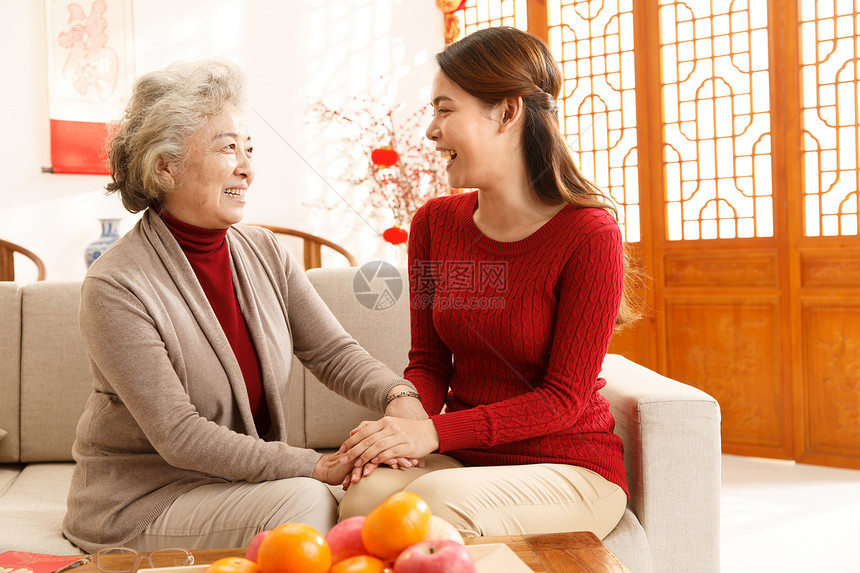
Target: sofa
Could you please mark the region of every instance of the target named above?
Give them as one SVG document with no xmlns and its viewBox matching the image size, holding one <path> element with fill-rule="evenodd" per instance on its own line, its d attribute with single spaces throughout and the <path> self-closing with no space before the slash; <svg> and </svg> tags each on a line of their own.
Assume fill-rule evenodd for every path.
<svg viewBox="0 0 860 573">
<path fill-rule="evenodd" d="M 78 326 L 80 282 L 39 282 L 22 285 L 0 281 L 0 551 L 15 550 L 61 555 L 81 553 L 61 535 L 61 524 L 66 508 L 66 497 L 74 464 L 70 454 L 77 422 L 91 388 L 91 374 Z M 625 462 L 631 495 L 625 516 L 604 542 L 633 572 L 719 572 L 720 410 L 716 401 L 700 390 L 662 376 L 615 354 L 606 356 L 602 374 L 607 383 L 602 393 L 609 401 L 625 451 Z M 357 296 L 354 281 L 358 270 L 352 267 L 308 270 L 308 277 L 340 322 L 370 353 L 399 372 L 405 367 L 409 342 L 409 314 L 405 283 L 389 278 L 390 293 L 399 295 L 373 302 L 374 291 Z M 289 441 L 295 445 L 324 450 L 337 447 L 359 421 L 377 415 L 327 390 L 295 358 L 290 390 Z M 369 284 L 380 291 L 385 284 L 375 281 Z"/>
</svg>

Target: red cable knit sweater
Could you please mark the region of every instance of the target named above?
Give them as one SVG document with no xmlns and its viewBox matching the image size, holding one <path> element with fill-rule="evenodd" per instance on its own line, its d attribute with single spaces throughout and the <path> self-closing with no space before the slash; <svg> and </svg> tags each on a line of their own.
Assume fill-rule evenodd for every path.
<svg viewBox="0 0 860 573">
<path fill-rule="evenodd" d="M 263 393 L 262 378 L 258 356 L 240 308 L 233 284 L 228 245 L 225 239 L 227 229 L 214 230 L 202 228 L 180 221 L 162 209 L 156 209 L 185 254 L 234 352 L 244 378 L 251 408 L 258 434 L 262 437 L 267 433 L 270 425 L 268 406 Z"/>
<path fill-rule="evenodd" d="M 531 236 L 516 242 L 497 242 L 483 235 L 472 220 L 478 193 L 473 192 L 433 199 L 415 214 L 411 226 L 409 249 L 412 345 L 404 377 L 415 384 L 440 436 L 440 451 L 473 465 L 501 465 L 543 463 L 565 463 L 588 468 L 627 490 L 620 438 L 613 434 L 614 423 L 607 401 L 597 392 L 606 382 L 598 377 L 619 308 L 623 279 L 623 254 L 620 230 L 612 215 L 602 209 L 567 206 Z"/>
</svg>

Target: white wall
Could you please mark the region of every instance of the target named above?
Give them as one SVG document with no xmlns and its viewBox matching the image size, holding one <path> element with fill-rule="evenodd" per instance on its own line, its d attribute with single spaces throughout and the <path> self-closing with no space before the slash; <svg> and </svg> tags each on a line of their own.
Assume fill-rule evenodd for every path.
<svg viewBox="0 0 860 573">
<path fill-rule="evenodd" d="M 363 216 L 356 215 L 338 196 L 351 197 L 349 185 L 331 179 L 330 158 L 345 151 L 321 139 L 319 126 L 306 123 L 309 100 L 320 99 L 337 108 L 354 97 L 370 92 L 386 92 L 392 104 L 404 104 L 404 113 L 413 111 L 429 100 L 429 87 L 435 72 L 434 54 L 444 46 L 442 17 L 433 0 L 134 0 L 135 75 L 165 66 L 176 59 L 226 57 L 238 63 L 247 73 L 251 108 L 248 119 L 255 148 L 256 180 L 249 193 L 244 221 L 292 227 L 320 235 L 346 246 L 361 262 L 381 258 L 392 260 L 402 256 L 377 235 L 391 222 L 368 220 L 361 204 L 354 205 Z M 130 229 L 138 217 L 124 212 L 117 196 L 104 197 L 107 176 L 42 174 L 42 167 L 50 164 L 44 0 L 0 0 L 0 34 L 7 46 L 0 54 L 3 85 L 0 95 L 0 154 L 5 168 L 0 200 L 0 238 L 21 244 L 39 255 L 46 263 L 49 280 L 81 280 L 85 274 L 84 247 L 99 236 L 98 217 L 122 216 L 121 233 Z M 29 265 L 20 263 L 17 280 L 24 282 L 36 278 Z M 344 205 L 334 210 L 314 207 L 321 204 Z M 79 2 L 89 12 L 89 1 Z"/>
</svg>

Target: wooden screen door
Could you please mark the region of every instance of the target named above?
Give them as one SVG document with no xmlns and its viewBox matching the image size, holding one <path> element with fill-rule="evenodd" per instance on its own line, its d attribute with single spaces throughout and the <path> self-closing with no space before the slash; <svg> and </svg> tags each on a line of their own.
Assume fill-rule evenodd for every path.
<svg viewBox="0 0 860 573">
<path fill-rule="evenodd" d="M 559 119 L 580 167 L 616 200 L 625 237 L 650 278 L 642 288 L 651 312 L 638 326 L 615 337 L 610 350 L 712 394 L 721 403 L 723 450 L 730 453 L 794 459 L 805 462 L 860 468 L 860 236 L 858 232 L 860 169 L 860 15 L 848 0 L 468 0 L 461 27 L 464 33 L 489 25 L 516 25 L 545 38 L 559 61 L 566 79 Z"/>
</svg>

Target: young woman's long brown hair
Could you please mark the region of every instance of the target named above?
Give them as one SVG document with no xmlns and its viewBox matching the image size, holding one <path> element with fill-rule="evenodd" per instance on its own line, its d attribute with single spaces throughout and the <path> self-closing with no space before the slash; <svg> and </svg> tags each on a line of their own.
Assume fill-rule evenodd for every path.
<svg viewBox="0 0 860 573">
<path fill-rule="evenodd" d="M 507 97 L 521 97 L 524 105 L 523 148 L 527 172 L 534 192 L 541 201 L 549 204 L 568 203 L 576 206 L 603 208 L 617 214 L 617 210 L 611 201 L 598 187 L 583 176 L 574 163 L 559 125 L 557 101 L 564 80 L 558 65 L 544 42 L 531 34 L 512 27 L 494 27 L 477 31 L 448 46 L 435 56 L 441 72 L 465 91 L 490 106 L 495 106 Z M 639 275 L 630 268 L 628 255 L 625 248 L 625 285 L 616 326 L 626 326 L 639 318 L 641 304 L 633 290 L 633 279 Z"/>
</svg>

